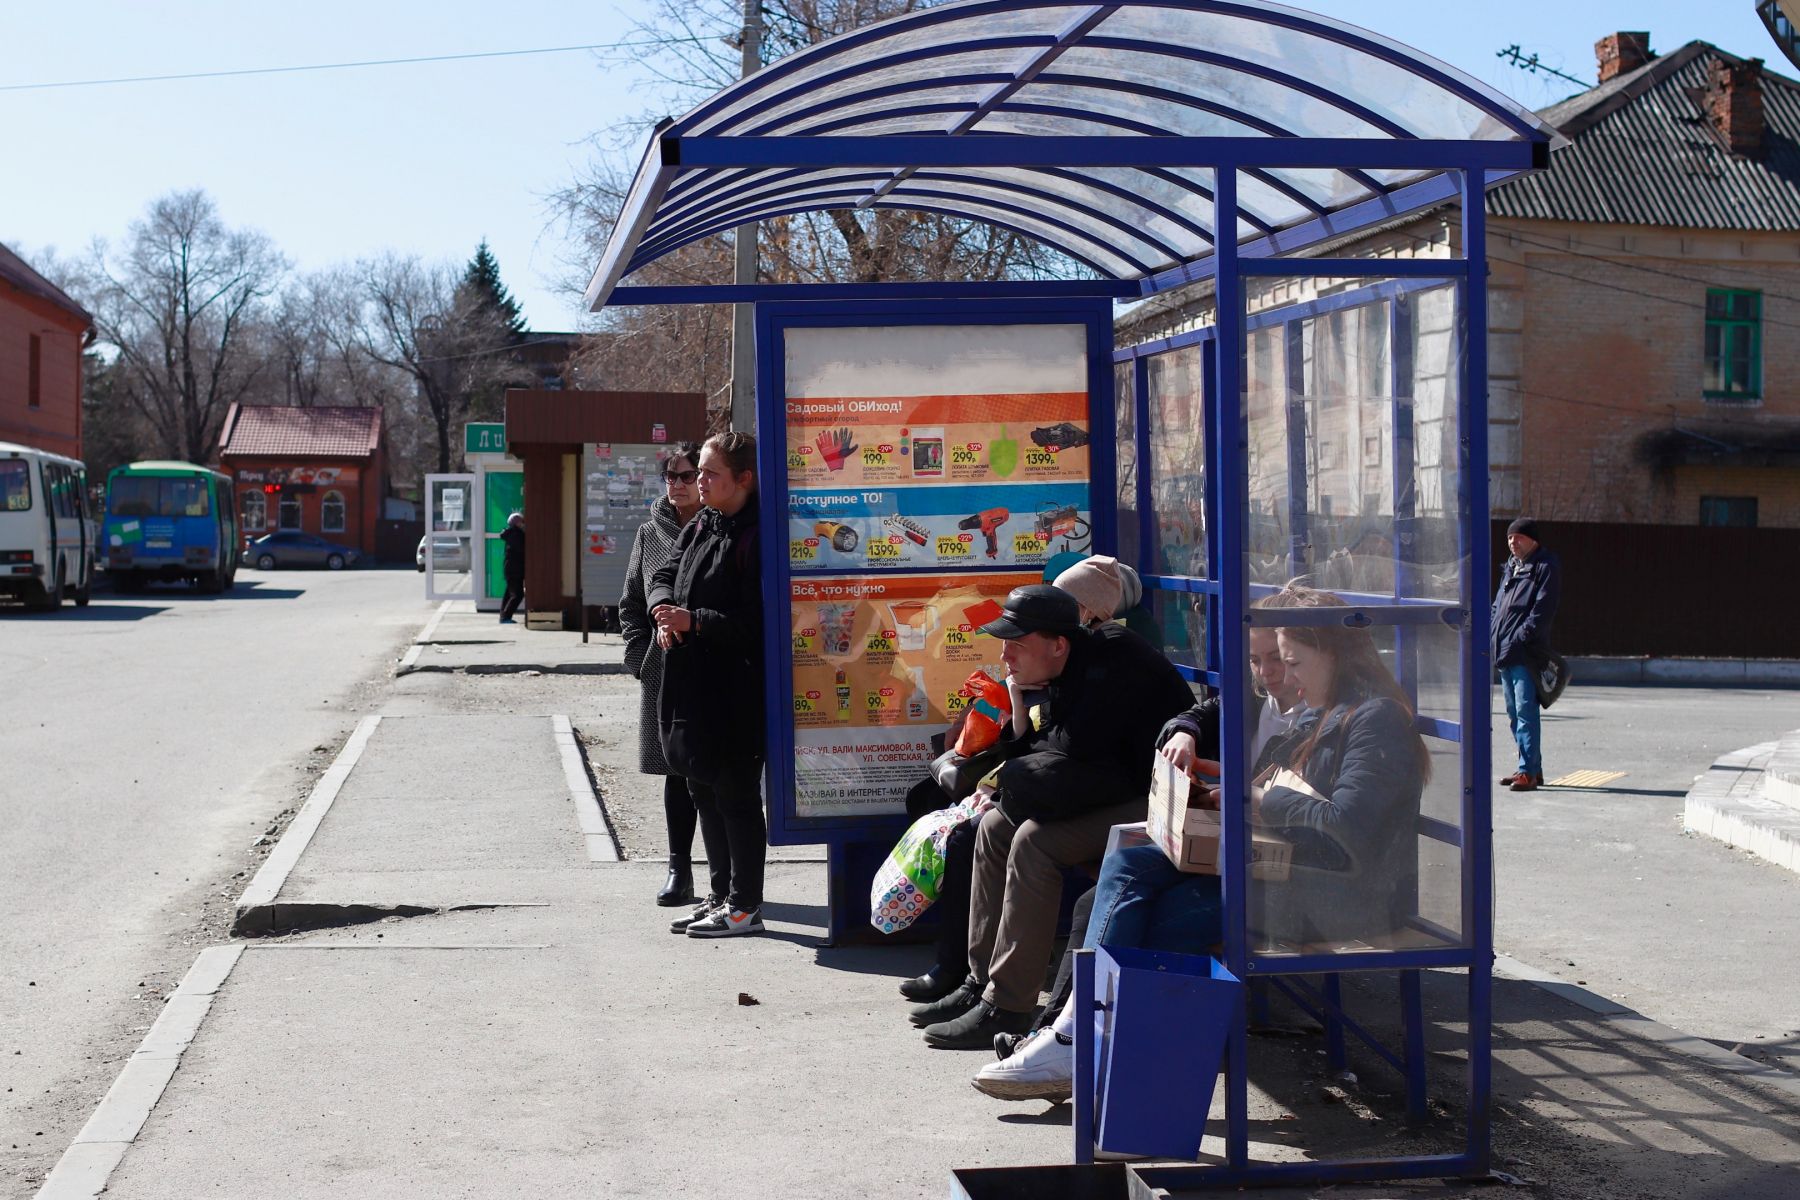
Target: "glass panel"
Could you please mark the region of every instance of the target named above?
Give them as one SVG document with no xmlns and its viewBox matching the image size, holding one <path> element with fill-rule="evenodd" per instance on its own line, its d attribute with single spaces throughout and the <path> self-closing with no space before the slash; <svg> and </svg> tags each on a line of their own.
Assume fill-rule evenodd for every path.
<svg viewBox="0 0 1800 1200">
<path fill-rule="evenodd" d="M 1112 247 L 1145 263 L 1158 266 L 1173 263 L 1170 252 L 1132 234 L 1128 230 L 1041 197 L 1020 194 L 970 175 L 953 181 L 937 178 L 930 172 L 922 172 L 909 178 L 888 193 L 897 202 L 911 195 L 921 196 L 928 203 L 954 202 L 960 196 L 991 200 L 1003 205 L 1017 205 L 1047 218 L 1063 222 L 1076 228 L 1098 247 Z"/>
<path fill-rule="evenodd" d="M 648 244 L 675 227 L 689 225 L 701 214 L 710 217 L 776 197 L 829 190 L 849 180 L 866 189 L 888 176 L 889 172 L 842 168 L 834 168 L 794 174 L 784 171 L 758 171 L 739 178 L 719 178 L 716 182 L 704 180 L 705 190 L 695 189 L 694 194 L 665 202 L 645 239 Z"/>
<path fill-rule="evenodd" d="M 1154 574 L 1207 577 L 1205 497 L 1206 464 L 1204 430 L 1202 348 L 1196 345 L 1154 356 L 1147 360 L 1149 395 L 1148 453 L 1150 474 L 1152 555 L 1149 561 Z"/>
<path fill-rule="evenodd" d="M 1283 568 L 1304 578 L 1280 591 L 1259 589 L 1286 673 L 1306 711 L 1296 734 L 1269 751 L 1245 812 L 1255 811 L 1251 834 L 1282 839 L 1292 857 L 1286 879 L 1256 881 L 1251 896 L 1252 943 L 1263 956 L 1380 951 L 1458 943 L 1462 936 L 1461 861 L 1453 842 L 1462 823 L 1461 762 L 1457 730 L 1463 708 L 1463 637 L 1425 597 L 1460 603 L 1465 564 L 1458 538 L 1456 380 L 1459 359 L 1453 288 L 1445 281 L 1300 278 L 1249 281 L 1241 410 L 1249 447 L 1245 573 L 1254 582 L 1276 583 Z M 1326 610 L 1353 607 L 1369 610 L 1375 623 L 1345 621 Z"/>
<path fill-rule="evenodd" d="M 1206 49 L 1262 65 L 1356 100 L 1419 137 L 1457 140 L 1516 137 L 1512 131 L 1455 94 L 1424 79 L 1413 68 L 1385 61 L 1358 47 L 1305 31 L 1221 13 L 1146 6 L 1126 8 L 1097 27 L 1098 36 L 1135 38 L 1153 45 L 1172 44 Z M 1332 136 L 1343 120 L 1327 105 L 1287 107 L 1286 117 L 1296 135 L 1312 137 Z M 1243 96 L 1240 107 L 1255 93 L 1250 83 L 1225 75 L 1211 85 L 1224 96 Z M 1497 107 L 1515 108 L 1510 102 L 1445 65 L 1425 60 L 1478 92 L 1492 96 Z M 1396 45 L 1354 27 L 1306 14 L 1306 19 L 1388 47 Z M 1149 76 L 1164 79 L 1199 66 L 1172 59 L 1169 66 Z M 1415 51 L 1402 49 L 1406 58 L 1423 58 Z"/>
<path fill-rule="evenodd" d="M 1157 641 L 1166 657 L 1172 662 L 1204 670 L 1207 632 L 1204 594 L 1151 589 L 1147 594 L 1158 637 Z"/>
<path fill-rule="evenodd" d="M 847 49 L 829 43 L 804 52 L 812 60 L 779 78 L 756 77 L 730 90 L 733 98 L 716 113 L 682 132 L 706 132 L 730 122 L 737 111 L 765 97 L 768 88 L 796 92 L 819 78 L 868 59 L 936 47 L 948 52 L 971 41 L 973 36 L 991 38 L 1043 34 L 1045 42 L 1068 21 L 1067 9 L 1053 7 L 981 12 L 979 22 L 914 16 L 897 20 L 896 25 L 910 25 L 878 41 Z M 1032 53 L 1027 47 L 1014 52 L 1022 56 Z M 691 114 L 677 124 L 684 128 Z"/>
<path fill-rule="evenodd" d="M 1184 258 L 1194 258 L 1210 250 L 1210 243 L 1192 229 L 1157 211 L 1152 205 L 1171 210 L 1202 229 L 1210 229 L 1210 204 L 1206 222 L 1201 222 L 1199 213 L 1188 211 L 1190 204 L 1207 204 L 1200 197 L 1141 172 L 1112 172 L 1133 177 L 1117 184 L 1142 198 L 1142 203 L 1067 175 L 1013 168 L 990 168 L 957 173 L 960 177 L 1004 180 L 1066 198 L 1121 219 L 1172 246 Z M 1091 171 L 1085 174 L 1100 177 L 1107 172 Z"/>
<path fill-rule="evenodd" d="M 949 200 L 938 197 L 916 196 L 910 205 L 906 202 L 905 189 L 897 189 L 891 194 L 892 202 L 882 202 L 881 207 L 921 207 L 943 210 L 1000 225 L 1009 225 L 1052 246 L 1089 260 L 1109 275 L 1122 278 L 1136 277 L 1142 272 L 1134 263 L 1121 257 L 1113 248 L 1116 237 L 1081 236 L 1064 229 L 1048 227 L 1035 218 L 1007 210 L 998 210 L 975 199 Z"/>
<path fill-rule="evenodd" d="M 0 511 L 16 512 L 29 510 L 32 506 L 32 491 L 30 479 L 30 464 L 26 459 L 9 458 L 0 461 Z"/>
<path fill-rule="evenodd" d="M 1009 77 L 1033 52 L 1014 47 L 1008 48 L 950 52 L 941 55 L 856 74 L 820 88 L 797 93 L 770 108 L 749 117 L 740 129 L 715 125 L 708 133 L 779 132 L 786 116 L 824 104 L 831 106 L 806 121 L 829 120 L 838 113 L 861 103 L 871 92 L 910 83 L 929 83 L 929 87 L 887 95 L 881 102 L 893 108 L 910 103 L 918 96 L 934 102 L 948 98 L 978 101 L 1002 81 L 992 76 Z M 990 76 L 972 81 L 967 76 Z"/>
<path fill-rule="evenodd" d="M 1055 74 L 1082 74 L 1104 79 L 1140 79 L 1154 82 L 1157 86 L 1223 105 L 1291 131 L 1306 130 L 1307 136 L 1326 138 L 1388 137 L 1377 127 L 1350 112 L 1281 83 L 1230 68 L 1159 53 L 1106 48 L 1077 47 L 1059 58 L 1052 69 Z M 1138 97 L 1139 104 L 1160 109 L 1161 102 Z"/>
<path fill-rule="evenodd" d="M 946 89 L 922 90 L 897 96 L 882 96 L 848 102 L 829 111 L 787 123 L 769 133 L 803 135 L 829 127 L 829 134 L 859 134 L 866 131 L 854 125 L 846 128 L 838 128 L 846 121 L 888 113 L 903 114 L 922 106 L 955 104 L 962 106 L 954 109 L 937 108 L 927 114 L 932 132 L 946 133 L 951 125 L 973 112 L 976 98 L 968 86 L 953 86 Z"/>
<path fill-rule="evenodd" d="M 1117 557 L 1123 562 L 1135 566 L 1142 566 L 1137 505 L 1138 462 L 1135 430 L 1136 420 L 1132 361 L 1114 363 L 1114 397 L 1116 464 Z"/>
</svg>

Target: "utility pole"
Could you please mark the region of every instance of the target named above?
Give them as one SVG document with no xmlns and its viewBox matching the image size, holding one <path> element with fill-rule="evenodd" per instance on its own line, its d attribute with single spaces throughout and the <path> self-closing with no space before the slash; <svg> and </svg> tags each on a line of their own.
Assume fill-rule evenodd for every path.
<svg viewBox="0 0 1800 1200">
<path fill-rule="evenodd" d="M 732 350 L 731 405 L 731 429 L 746 432 L 755 432 L 755 358 L 753 304 L 740 302 L 734 306 Z M 743 0 L 743 25 L 741 37 L 741 78 L 747 78 L 760 68 L 760 46 L 762 34 L 762 14 L 759 0 Z M 757 282 L 757 223 L 750 222 L 736 227 L 734 283 L 741 285 Z"/>
</svg>

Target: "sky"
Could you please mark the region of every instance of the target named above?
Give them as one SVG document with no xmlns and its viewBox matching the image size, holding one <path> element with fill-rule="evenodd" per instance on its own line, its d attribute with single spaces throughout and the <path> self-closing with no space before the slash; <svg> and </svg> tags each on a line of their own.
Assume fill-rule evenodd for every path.
<svg viewBox="0 0 1800 1200">
<path fill-rule="evenodd" d="M 171 191 L 201 187 L 214 198 L 227 225 L 265 232 L 299 269 L 310 270 L 388 250 L 463 263 L 485 236 L 534 330 L 578 329 L 582 314 L 568 279 L 585 282 L 593 267 L 553 222 L 546 198 L 602 153 L 634 165 L 638 150 L 597 146 L 594 137 L 627 121 L 664 115 L 666 94 L 649 70 L 587 51 L 222 78 L 20 90 L 21 85 L 628 42 L 648 0 L 510 0 L 504 5 L 467 0 L 320 0 L 289 6 L 233 0 L 88 0 L 78 9 L 0 0 L 0 241 L 26 256 L 81 253 L 96 237 L 118 243 L 154 198 Z M 1298 6 L 1364 26 L 1445 61 L 1534 108 L 1581 89 L 1507 65 L 1495 55 L 1510 44 L 1591 84 L 1594 40 L 1613 30 L 1647 29 L 1659 54 L 1700 38 L 1793 75 L 1746 1 L 1517 0 L 1501 5 L 1459 0 L 1303 0 Z"/>
</svg>

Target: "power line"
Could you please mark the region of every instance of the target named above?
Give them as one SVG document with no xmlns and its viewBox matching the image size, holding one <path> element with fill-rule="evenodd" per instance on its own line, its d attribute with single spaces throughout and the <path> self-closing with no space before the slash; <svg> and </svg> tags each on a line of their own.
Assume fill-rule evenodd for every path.
<svg viewBox="0 0 1800 1200">
<path fill-rule="evenodd" d="M 605 51 L 666 45 L 668 41 L 693 39 L 647 39 L 634 41 L 457 54 L 358 61 L 111 78 L 0 85 L 0 92 L 26 91 L 279 74 L 539 55 L 587 51 Z"/>
</svg>

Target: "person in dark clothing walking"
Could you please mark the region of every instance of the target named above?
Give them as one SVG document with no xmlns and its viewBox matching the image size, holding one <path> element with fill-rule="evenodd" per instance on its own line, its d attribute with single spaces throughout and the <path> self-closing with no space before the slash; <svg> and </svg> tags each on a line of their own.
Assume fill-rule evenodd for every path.
<svg viewBox="0 0 1800 1200">
<path fill-rule="evenodd" d="M 515 512 L 509 516 L 506 527 L 500 535 L 503 545 L 503 569 L 504 589 L 499 621 L 503 623 L 514 623 L 514 615 L 524 600 L 525 552 L 525 536 L 523 513 Z"/>
<path fill-rule="evenodd" d="M 701 508 L 697 483 L 700 445 L 687 440 L 674 445 L 661 465 L 666 494 L 655 502 L 648 521 L 639 527 L 634 540 L 619 609 L 619 625 L 626 644 L 625 663 L 641 686 L 639 771 L 664 777 L 664 802 L 669 851 L 669 874 L 655 900 L 666 908 L 695 902 L 691 856 L 698 815 L 685 776 L 670 770 L 662 755 L 657 714 L 664 653 L 657 643 L 646 600 L 655 573 L 672 559 L 679 534 Z"/>
<path fill-rule="evenodd" d="M 762 932 L 761 909 L 767 830 L 760 788 L 764 753 L 763 624 L 754 438 L 737 432 L 711 437 L 702 447 L 698 479 L 702 511 L 681 531 L 672 560 L 655 573 L 646 601 L 665 657 L 659 696 L 658 727 L 665 762 L 688 780 L 708 858 L 710 891 L 692 913 L 671 923 L 671 931 L 705 939 Z"/>
<path fill-rule="evenodd" d="M 1511 556 L 1503 568 L 1492 610 L 1492 652 L 1518 752 L 1518 769 L 1498 781 L 1516 791 L 1532 791 L 1543 784 L 1540 714 L 1535 678 L 1548 663 L 1552 654 L 1550 632 L 1560 595 L 1560 561 L 1554 553 L 1541 547 L 1537 521 L 1523 516 L 1509 524 L 1507 541 Z"/>
</svg>

